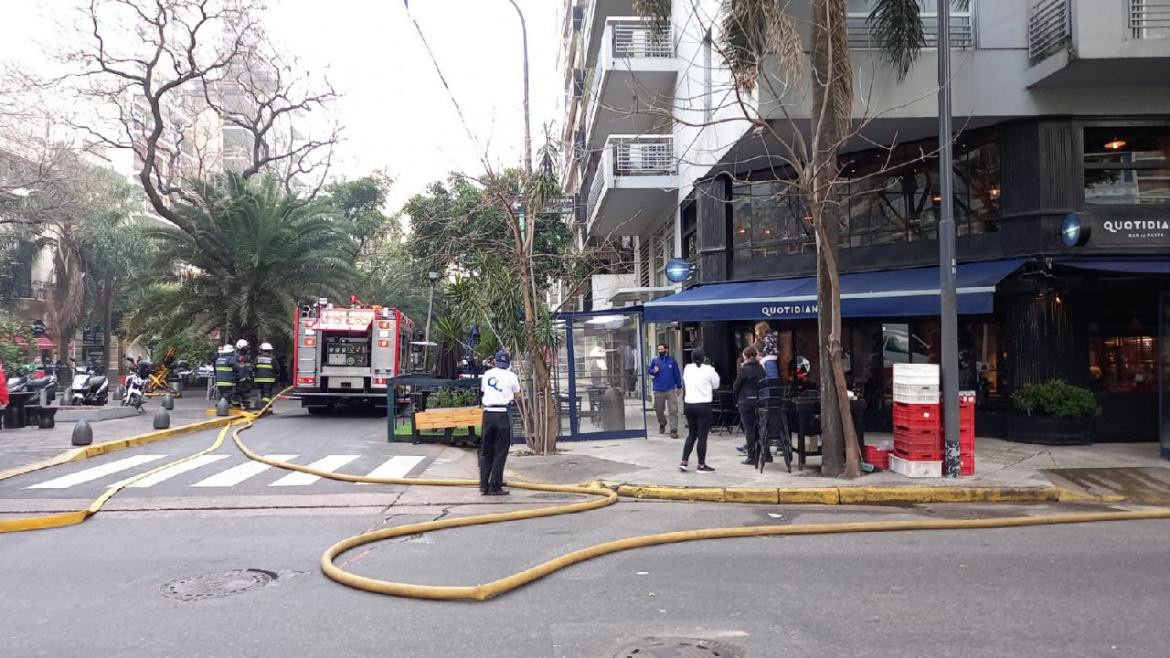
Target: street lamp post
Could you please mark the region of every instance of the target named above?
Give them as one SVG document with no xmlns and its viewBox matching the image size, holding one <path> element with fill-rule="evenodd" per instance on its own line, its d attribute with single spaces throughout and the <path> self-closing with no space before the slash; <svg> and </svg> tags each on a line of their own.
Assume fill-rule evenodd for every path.
<svg viewBox="0 0 1170 658">
<path fill-rule="evenodd" d="M 941 386 L 945 453 L 944 474 L 948 477 L 958 477 L 960 473 L 958 374 L 956 264 L 955 226 L 953 212 L 952 175 L 952 121 L 950 59 L 950 0 L 943 0 L 938 3 L 938 9 L 939 161 L 940 189 L 939 248 L 941 347 Z"/>
<path fill-rule="evenodd" d="M 430 331 L 435 287 L 440 277 L 439 273 L 434 271 L 430 271 L 427 276 L 430 283 L 430 288 L 427 317 L 424 338 L 424 367 L 429 368 Z"/>
</svg>

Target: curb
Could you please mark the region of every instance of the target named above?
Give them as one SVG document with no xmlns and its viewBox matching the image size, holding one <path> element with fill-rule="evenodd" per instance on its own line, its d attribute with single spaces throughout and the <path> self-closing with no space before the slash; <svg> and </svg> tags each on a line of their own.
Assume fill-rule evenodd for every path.
<svg viewBox="0 0 1170 658">
<path fill-rule="evenodd" d="M 82 460 L 183 435 L 220 427 L 238 419 L 235 415 L 216 418 L 143 434 L 72 449 L 41 461 L 0 471 L 0 481 L 64 463 Z"/>
<path fill-rule="evenodd" d="M 1056 486 L 1036 487 L 971 487 L 953 486 L 761 488 L 717 487 L 682 487 L 607 483 L 601 481 L 580 486 L 599 486 L 614 490 L 619 496 L 642 499 L 773 504 L 865 505 L 897 503 L 1027 503 L 1085 501 L 1100 501 L 1104 499 L 1066 490 Z"/>
</svg>

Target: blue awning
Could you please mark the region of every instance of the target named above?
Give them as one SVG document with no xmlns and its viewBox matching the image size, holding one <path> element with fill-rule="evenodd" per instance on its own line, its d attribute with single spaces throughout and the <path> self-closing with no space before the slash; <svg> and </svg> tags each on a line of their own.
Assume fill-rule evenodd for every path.
<svg viewBox="0 0 1170 658">
<path fill-rule="evenodd" d="M 815 277 L 701 285 L 671 296 L 648 302 L 644 306 L 644 319 L 648 322 L 678 322 L 815 318 L 817 313 L 817 290 Z M 939 311 L 939 267 L 916 268 L 841 275 L 842 317 L 885 317 L 938 315 Z M 963 264 L 957 268 L 958 313 L 963 314 L 991 314 L 996 285 L 1019 268 L 1026 260 L 1014 259 Z"/>
<path fill-rule="evenodd" d="M 1088 270 L 1111 272 L 1139 274 L 1170 274 L 1170 259 L 1145 259 L 1141 258 L 1121 259 L 1090 259 L 1059 259 L 1055 263 L 1065 266 Z"/>
</svg>

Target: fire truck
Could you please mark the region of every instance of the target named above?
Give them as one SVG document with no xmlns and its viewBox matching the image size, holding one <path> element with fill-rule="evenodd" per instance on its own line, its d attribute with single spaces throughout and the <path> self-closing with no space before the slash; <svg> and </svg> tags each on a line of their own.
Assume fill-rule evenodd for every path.
<svg viewBox="0 0 1170 658">
<path fill-rule="evenodd" d="M 295 395 L 310 413 L 322 413 L 340 404 L 383 407 L 387 404 L 387 381 L 407 370 L 414 322 L 398 309 L 376 305 L 368 306 L 351 296 L 349 307 L 336 307 L 325 298 L 299 305 L 294 318 L 296 339 L 294 345 Z"/>
</svg>

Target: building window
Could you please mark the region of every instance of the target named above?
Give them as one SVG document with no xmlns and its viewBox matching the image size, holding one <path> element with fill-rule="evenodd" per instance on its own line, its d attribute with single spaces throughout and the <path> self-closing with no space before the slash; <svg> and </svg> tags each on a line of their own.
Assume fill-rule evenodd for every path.
<svg viewBox="0 0 1170 658">
<path fill-rule="evenodd" d="M 1084 184 L 1085 202 L 1089 205 L 1170 205 L 1170 126 L 1151 126 L 1147 127 L 1088 127 L 1084 129 Z"/>
<path fill-rule="evenodd" d="M 735 182 L 732 191 L 732 246 L 735 258 L 741 260 L 807 252 L 816 247 L 811 228 L 804 219 L 807 215 L 801 197 L 787 182 L 781 181 Z"/>
<path fill-rule="evenodd" d="M 659 233 L 654 236 L 652 246 L 652 265 L 653 269 L 652 280 L 654 286 L 667 286 L 671 285 L 666 276 L 666 263 L 673 257 L 674 245 L 675 221 L 672 219 L 665 224 Z"/>
</svg>

